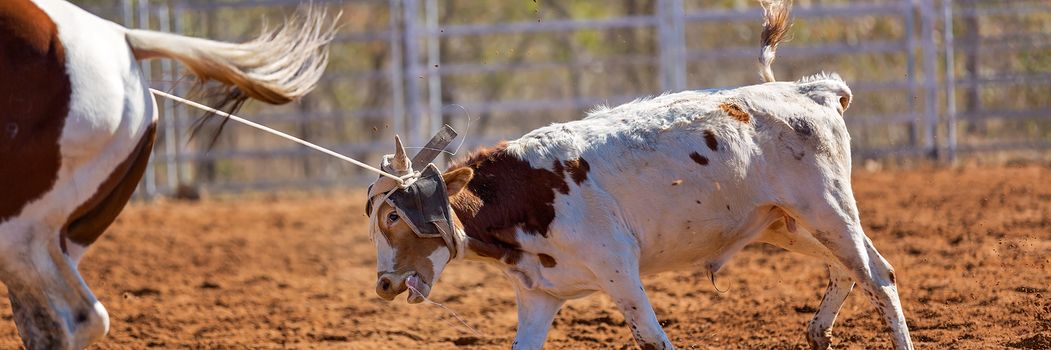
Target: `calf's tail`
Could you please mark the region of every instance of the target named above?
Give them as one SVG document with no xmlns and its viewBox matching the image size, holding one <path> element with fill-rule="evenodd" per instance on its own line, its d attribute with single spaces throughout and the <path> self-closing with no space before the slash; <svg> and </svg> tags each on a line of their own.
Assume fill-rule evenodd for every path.
<svg viewBox="0 0 1051 350">
<path fill-rule="evenodd" d="M 778 44 L 784 39 L 790 25 L 789 20 L 792 3 L 791 0 L 784 0 L 780 1 L 763 1 L 764 17 L 763 30 L 761 36 L 761 40 L 762 48 L 759 57 L 759 73 L 765 82 L 776 82 L 771 66 L 776 57 L 776 51 Z"/>
</svg>

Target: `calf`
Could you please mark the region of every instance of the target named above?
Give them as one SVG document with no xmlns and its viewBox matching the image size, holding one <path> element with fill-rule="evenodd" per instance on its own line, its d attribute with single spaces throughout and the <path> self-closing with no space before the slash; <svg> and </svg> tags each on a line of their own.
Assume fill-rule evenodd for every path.
<svg viewBox="0 0 1051 350">
<path fill-rule="evenodd" d="M 412 286 L 409 302 L 422 302 L 450 260 L 481 260 L 501 269 L 511 280 L 517 294 L 519 326 L 513 349 L 541 349 L 555 314 L 565 301 L 601 291 L 609 295 L 623 314 L 637 343 L 644 349 L 673 349 L 645 293 L 640 276 L 674 269 L 701 268 L 713 277 L 733 255 L 752 242 L 764 242 L 826 262 L 830 280 L 827 292 L 805 334 L 813 349 L 829 349 L 833 321 L 856 281 L 890 328 L 896 349 L 913 348 L 897 293 L 894 271 L 863 232 L 850 184 L 851 156 L 843 115 L 853 98 L 847 85 L 836 74 L 822 74 L 791 82 L 775 82 L 769 67 L 777 44 L 787 27 L 788 5 L 767 10 L 760 63 L 765 84 L 718 91 L 686 91 L 595 110 L 586 119 L 540 128 L 520 138 L 479 152 L 454 165 L 442 175 L 452 226 L 440 236 L 420 236 L 420 223 L 405 218 L 419 203 L 400 203 L 387 198 L 403 188 L 379 179 L 370 192 L 371 229 L 378 252 L 378 294 L 389 301 Z M 414 173 L 400 142 L 394 155 L 385 157 L 384 168 L 401 175 Z"/>
</svg>

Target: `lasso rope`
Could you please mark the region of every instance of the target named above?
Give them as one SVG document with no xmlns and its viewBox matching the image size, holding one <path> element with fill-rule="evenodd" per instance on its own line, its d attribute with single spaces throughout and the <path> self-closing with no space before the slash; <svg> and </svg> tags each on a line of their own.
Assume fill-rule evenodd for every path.
<svg viewBox="0 0 1051 350">
<path fill-rule="evenodd" d="M 454 311 L 440 303 L 435 302 L 430 299 L 414 287 L 407 281 L 406 285 L 410 291 L 410 293 L 414 293 L 420 297 L 429 304 L 434 305 L 448 312 L 449 313 L 464 326 L 469 330 L 476 336 L 483 337 L 481 333 L 471 326 L 462 318 Z M 414 276 L 410 276 L 409 279 L 417 278 Z"/>
<path fill-rule="evenodd" d="M 243 124 L 272 134 L 308 147 L 376 173 L 394 180 L 401 184 L 405 183 L 405 178 L 400 177 L 381 170 L 362 162 L 290 135 L 285 133 L 220 110 L 158 90 L 150 88 L 150 91 L 155 95 L 164 97 L 190 106 L 199 109 L 222 116 Z M 411 174 L 406 176 L 413 176 Z"/>
</svg>

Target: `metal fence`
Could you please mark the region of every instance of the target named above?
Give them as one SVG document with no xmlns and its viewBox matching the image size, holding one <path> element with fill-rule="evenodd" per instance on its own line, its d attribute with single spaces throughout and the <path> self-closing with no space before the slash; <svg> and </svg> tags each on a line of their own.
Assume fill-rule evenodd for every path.
<svg viewBox="0 0 1051 350">
<path fill-rule="evenodd" d="M 754 1 L 633 0 L 593 2 L 468 2 L 449 0 L 312 1 L 344 12 L 344 28 L 334 44 L 332 63 L 320 87 L 300 104 L 280 107 L 252 105 L 241 115 L 299 135 L 340 152 L 374 162 L 391 147 L 391 136 L 398 132 L 412 145 L 419 145 L 443 123 L 451 123 L 469 137 L 465 149 L 518 135 L 548 123 L 577 119 L 596 104 L 616 104 L 666 91 L 732 87 L 759 82 L 755 72 L 761 10 Z M 856 160 L 909 157 L 947 160 L 992 151 L 1044 152 L 1051 144 L 1051 98 L 1047 93 L 1051 75 L 1051 4 L 1046 1 L 944 0 L 881 1 L 797 0 L 792 40 L 782 45 L 774 70 L 780 79 L 793 79 L 825 70 L 839 72 L 853 89 L 856 98 L 847 116 Z M 246 128 L 228 127 L 213 150 L 205 147 L 208 136 L 189 141 L 187 131 L 195 112 L 161 100 L 161 136 L 142 192 L 148 195 L 173 193 L 180 184 L 196 184 L 211 191 L 358 184 L 372 176 Z M 160 1 L 128 0 L 82 0 L 88 9 L 131 27 L 156 29 L 224 40 L 245 40 L 258 31 L 261 18 L 278 18 L 293 11 L 299 0 Z M 159 61 L 147 64 L 154 87 L 186 94 L 178 64 Z"/>
</svg>

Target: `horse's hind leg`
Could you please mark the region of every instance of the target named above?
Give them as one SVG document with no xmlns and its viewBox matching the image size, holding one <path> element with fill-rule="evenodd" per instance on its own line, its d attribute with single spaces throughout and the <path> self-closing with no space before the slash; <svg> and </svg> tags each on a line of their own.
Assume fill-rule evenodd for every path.
<svg viewBox="0 0 1051 350">
<path fill-rule="evenodd" d="M 109 322 L 108 314 L 92 293 L 75 267 L 75 262 L 61 251 L 58 234 L 53 228 L 37 224 L 31 224 L 2 232 L 5 238 L 18 237 L 16 244 L 4 247 L 4 251 L 0 253 L 0 278 L 7 288 L 16 324 L 26 349 L 83 348 L 104 336 L 108 330 Z"/>
</svg>

